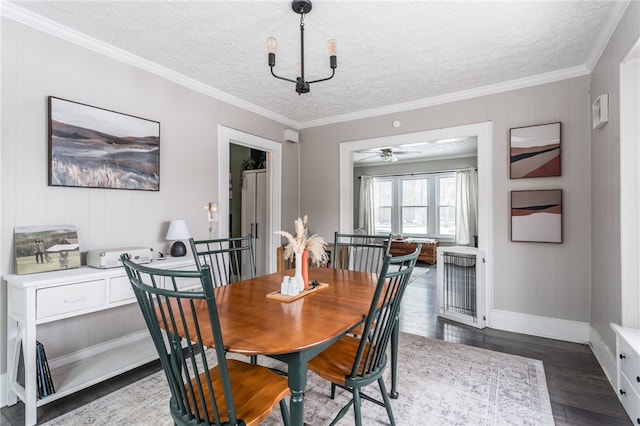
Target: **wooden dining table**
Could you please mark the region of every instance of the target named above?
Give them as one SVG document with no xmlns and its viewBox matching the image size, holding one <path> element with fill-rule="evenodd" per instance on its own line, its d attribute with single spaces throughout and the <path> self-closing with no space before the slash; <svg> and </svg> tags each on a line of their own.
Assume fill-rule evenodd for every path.
<svg viewBox="0 0 640 426">
<path fill-rule="evenodd" d="M 291 391 L 290 404 L 291 425 L 304 425 L 304 392 L 307 380 L 307 365 L 308 361 L 346 334 L 352 328 L 362 322 L 368 312 L 378 278 L 377 274 L 327 268 L 309 268 L 309 278 L 329 285 L 324 288 L 293 301 L 288 302 L 267 298 L 268 294 L 279 291 L 284 276 L 293 276 L 293 269 L 235 283 L 214 289 L 225 349 L 229 352 L 248 355 L 265 355 L 285 362 L 288 366 L 288 383 Z M 207 346 L 213 345 L 213 336 L 211 342 L 201 342 Z M 209 314 L 204 309 L 202 315 Z"/>
</svg>

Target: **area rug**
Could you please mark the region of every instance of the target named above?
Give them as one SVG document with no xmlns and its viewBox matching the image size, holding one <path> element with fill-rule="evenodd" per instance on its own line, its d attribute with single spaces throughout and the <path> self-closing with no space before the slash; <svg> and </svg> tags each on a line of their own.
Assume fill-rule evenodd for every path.
<svg viewBox="0 0 640 426">
<path fill-rule="evenodd" d="M 400 337 L 398 383 L 399 399 L 391 401 L 397 425 L 496 425 L 554 425 L 542 361 L 401 333 Z M 168 411 L 169 392 L 163 372 L 159 372 L 45 423 L 46 426 L 105 425 L 173 425 Z M 305 422 L 311 425 L 327 425 L 349 398 L 346 392 L 338 390 L 335 401 L 328 398 L 330 386 L 309 372 L 305 401 Z M 363 400 L 363 424 L 369 426 L 390 424 L 385 409 Z M 262 425 L 279 425 L 283 423 L 278 407 Z M 337 424 L 342 425 L 354 424 L 352 410 Z M 366 393 L 379 397 L 378 387 L 373 385 L 366 388 Z M 283 365 L 264 357 L 258 357 L 261 364 Z M 386 385 L 390 387 L 388 367 Z"/>
<path fill-rule="evenodd" d="M 429 268 L 420 266 L 415 266 L 413 271 L 412 272 L 409 282 L 414 282 L 417 278 L 426 273 L 430 270 Z"/>
</svg>

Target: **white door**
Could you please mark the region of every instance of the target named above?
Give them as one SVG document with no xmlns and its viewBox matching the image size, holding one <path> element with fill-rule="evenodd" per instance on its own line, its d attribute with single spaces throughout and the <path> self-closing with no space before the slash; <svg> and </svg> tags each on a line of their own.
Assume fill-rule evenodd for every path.
<svg viewBox="0 0 640 426">
<path fill-rule="evenodd" d="M 243 173 L 242 202 L 242 235 L 252 234 L 257 276 L 266 274 L 266 252 L 267 248 L 266 227 L 266 170 L 263 169 L 259 170 L 248 170 Z"/>
</svg>

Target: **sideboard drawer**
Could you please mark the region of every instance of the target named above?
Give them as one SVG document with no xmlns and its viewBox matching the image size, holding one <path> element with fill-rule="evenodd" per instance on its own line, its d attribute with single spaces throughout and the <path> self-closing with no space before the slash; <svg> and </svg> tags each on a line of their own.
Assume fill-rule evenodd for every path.
<svg viewBox="0 0 640 426">
<path fill-rule="evenodd" d="M 620 400 L 623 406 L 631 419 L 633 424 L 640 424 L 640 395 L 634 391 L 633 386 L 625 376 L 622 376 L 620 382 L 620 390 L 619 388 L 620 396 Z"/>
<path fill-rule="evenodd" d="M 106 304 L 105 295 L 105 279 L 92 281 L 40 289 L 37 290 L 36 301 L 37 311 L 36 316 L 38 319 L 55 316 L 100 306 Z"/>
<path fill-rule="evenodd" d="M 618 357 L 620 361 L 621 374 L 626 377 L 635 391 L 640 395 L 640 355 L 635 351 L 632 348 L 624 339 L 619 342 L 619 352 Z"/>
<path fill-rule="evenodd" d="M 112 303 L 129 300 L 135 300 L 135 293 L 134 293 L 130 282 L 128 276 L 121 276 L 119 277 L 113 277 L 109 279 L 109 302 Z"/>
</svg>

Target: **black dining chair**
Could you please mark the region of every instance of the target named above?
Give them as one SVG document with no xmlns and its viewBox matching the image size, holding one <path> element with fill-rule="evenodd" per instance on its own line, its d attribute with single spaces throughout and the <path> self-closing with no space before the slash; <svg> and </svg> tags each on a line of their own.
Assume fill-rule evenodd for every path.
<svg viewBox="0 0 640 426">
<path fill-rule="evenodd" d="M 192 238 L 189 240 L 192 252 L 199 270 L 205 265 L 209 265 L 214 287 L 218 287 L 239 281 L 256 277 L 256 266 L 253 245 L 253 239 L 251 234 L 247 234 L 246 236 L 214 239 L 196 240 Z"/>
<path fill-rule="evenodd" d="M 380 235 L 354 234 L 350 234 L 335 232 L 334 236 L 333 267 L 337 269 L 343 269 L 354 270 L 364 272 L 379 273 L 385 258 L 389 253 L 392 234 Z"/>
<path fill-rule="evenodd" d="M 335 396 L 336 386 L 352 392 L 352 398 L 337 414 L 331 425 L 339 421 L 353 404 L 356 426 L 362 426 L 361 401 L 363 399 L 385 407 L 391 424 L 395 425 L 391 404 L 382 376 L 387 362 L 386 350 L 396 325 L 396 318 L 399 312 L 401 301 L 420 252 L 421 246 L 419 243 L 417 250 L 412 254 L 396 257 L 386 256 L 382 266 L 374 294 L 361 334 L 357 336 L 347 335 L 309 361 L 308 368 L 322 378 L 332 383 L 331 398 Z M 376 381 L 378 382 L 383 401 L 377 400 L 361 391 L 360 389 Z"/>
<path fill-rule="evenodd" d="M 277 403 L 281 407 L 284 425 L 288 425 L 289 419 L 285 398 L 290 395 L 287 379 L 264 367 L 227 358 L 208 264 L 199 271 L 189 271 L 157 269 L 133 263 L 125 253 L 121 258 L 161 362 L 171 393 L 169 405 L 174 424 L 188 426 L 211 425 L 257 425 L 271 414 Z M 201 284 L 199 289 L 187 291 L 179 290 L 186 279 Z M 203 347 L 203 335 L 210 329 L 215 347 L 211 349 Z M 196 314 L 203 310 L 208 313 L 205 321 Z"/>
</svg>

